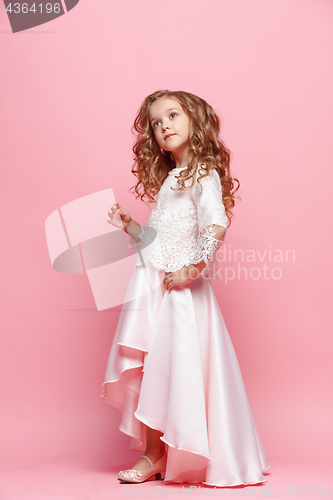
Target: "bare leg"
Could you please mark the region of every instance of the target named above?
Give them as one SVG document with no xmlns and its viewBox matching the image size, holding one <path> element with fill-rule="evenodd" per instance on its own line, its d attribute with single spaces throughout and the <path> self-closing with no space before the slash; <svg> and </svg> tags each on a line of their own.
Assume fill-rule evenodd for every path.
<svg viewBox="0 0 333 500">
<path fill-rule="evenodd" d="M 165 450 L 165 443 L 159 437 L 163 436 L 163 432 L 157 431 L 159 430 L 152 429 L 146 426 L 146 449 L 144 454 L 148 456 L 152 461 L 153 463 L 157 461 L 164 454 Z"/>
<path fill-rule="evenodd" d="M 146 448 L 144 454 L 148 456 L 153 463 L 154 463 L 161 458 L 165 451 L 165 443 L 159 439 L 163 434 L 162 432 L 152 429 L 145 425 L 146 429 Z M 145 469 L 150 466 L 148 461 L 144 458 L 140 458 L 138 462 L 131 468 L 136 470 L 141 471 Z"/>
</svg>

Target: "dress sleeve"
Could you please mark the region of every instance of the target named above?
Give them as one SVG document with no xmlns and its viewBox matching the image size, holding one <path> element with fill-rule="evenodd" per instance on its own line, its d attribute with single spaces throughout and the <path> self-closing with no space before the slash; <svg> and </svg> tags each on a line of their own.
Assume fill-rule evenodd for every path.
<svg viewBox="0 0 333 500">
<path fill-rule="evenodd" d="M 144 233 L 144 229 L 140 224 L 140 232 L 138 235 L 139 240 L 138 242 L 133 238 L 129 235 L 129 242 L 128 244 L 130 249 L 133 250 L 138 250 L 140 246 Z"/>
<path fill-rule="evenodd" d="M 226 214 L 222 199 L 222 190 L 219 175 L 214 168 L 208 176 L 200 180 L 202 186 L 202 190 L 199 184 L 196 180 L 195 199 L 197 209 L 198 225 L 198 230 L 197 247 L 194 255 L 191 261 L 192 264 L 197 264 L 203 260 L 208 265 L 212 260 L 214 254 L 223 243 L 224 239 L 220 240 L 215 237 L 216 233 L 215 226 L 228 227 L 228 218 Z"/>
</svg>

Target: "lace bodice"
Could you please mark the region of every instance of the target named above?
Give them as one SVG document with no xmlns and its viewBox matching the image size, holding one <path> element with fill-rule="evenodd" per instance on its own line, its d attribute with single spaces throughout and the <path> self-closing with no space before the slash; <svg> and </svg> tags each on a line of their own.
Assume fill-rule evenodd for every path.
<svg viewBox="0 0 333 500">
<path fill-rule="evenodd" d="M 141 227 L 138 244 L 130 237 L 129 245 L 131 249 L 140 251 L 136 265 L 140 265 L 148 258 L 154 266 L 167 272 L 172 272 L 190 264 L 196 264 L 204 260 L 207 265 L 206 274 L 210 274 L 213 255 L 223 242 L 215 238 L 214 225 L 227 227 L 228 221 L 222 200 L 222 193 L 220 181 L 217 171 L 213 170 L 210 176 L 201 179 L 202 191 L 197 180 L 199 173 L 196 174 L 196 180 L 191 189 L 184 191 L 173 191 L 171 187 L 177 188 L 177 181 L 176 177 L 183 168 L 173 168 L 165 180 L 157 196 L 156 203 L 149 217 L 146 228 Z M 185 185 L 189 188 L 190 180 Z"/>
</svg>

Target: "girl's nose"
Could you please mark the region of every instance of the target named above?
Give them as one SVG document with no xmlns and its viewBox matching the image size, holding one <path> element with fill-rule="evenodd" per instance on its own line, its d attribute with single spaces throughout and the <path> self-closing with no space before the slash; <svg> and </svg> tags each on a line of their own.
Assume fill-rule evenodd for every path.
<svg viewBox="0 0 333 500">
<path fill-rule="evenodd" d="M 169 125 L 168 124 L 164 124 L 163 122 L 162 126 L 162 130 L 165 131 L 167 129 L 169 129 Z"/>
</svg>

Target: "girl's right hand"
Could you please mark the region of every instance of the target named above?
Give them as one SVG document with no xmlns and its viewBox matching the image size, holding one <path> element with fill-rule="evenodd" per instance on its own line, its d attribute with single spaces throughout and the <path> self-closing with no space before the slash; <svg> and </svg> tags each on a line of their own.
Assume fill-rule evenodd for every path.
<svg viewBox="0 0 333 500">
<path fill-rule="evenodd" d="M 107 215 L 111 218 L 110 219 L 106 221 L 118 228 L 126 230 L 126 229 L 129 224 L 131 220 L 131 216 L 128 211 L 120 206 L 119 203 L 115 203 L 111 208 Z"/>
</svg>

